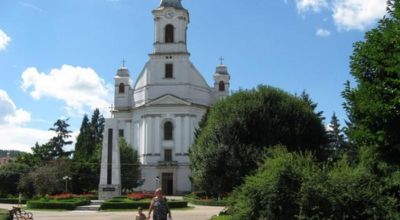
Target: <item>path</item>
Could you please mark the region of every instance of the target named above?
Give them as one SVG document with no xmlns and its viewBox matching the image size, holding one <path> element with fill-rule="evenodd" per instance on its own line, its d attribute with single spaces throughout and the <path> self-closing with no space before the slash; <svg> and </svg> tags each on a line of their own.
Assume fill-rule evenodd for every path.
<svg viewBox="0 0 400 220">
<path fill-rule="evenodd" d="M 33 210 L 32 212 L 35 220 L 51 220 L 55 219 L 64 220 L 80 219 L 89 220 L 131 220 L 135 218 L 136 211 L 109 212 L 99 211 L 101 212 L 95 211 L 43 211 Z M 172 210 L 172 216 L 174 220 L 210 220 L 211 216 L 216 215 L 224 208 L 220 207 L 204 206 L 199 206 L 189 205 L 194 207 L 193 209 L 183 210 Z M 4 204 L 0 204 L 0 208 L 10 209 L 14 205 Z"/>
</svg>

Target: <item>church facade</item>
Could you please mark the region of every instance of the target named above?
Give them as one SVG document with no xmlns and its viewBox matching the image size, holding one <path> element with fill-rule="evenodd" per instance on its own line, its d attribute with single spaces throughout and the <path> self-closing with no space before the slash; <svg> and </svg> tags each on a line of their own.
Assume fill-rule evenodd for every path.
<svg viewBox="0 0 400 220">
<path fill-rule="evenodd" d="M 168 195 L 182 194 L 191 191 L 189 160 L 189 149 L 194 139 L 194 133 L 203 115 L 214 102 L 229 95 L 229 86 L 230 76 L 225 65 L 218 65 L 214 76 L 214 86 L 209 86 L 201 74 L 189 60 L 190 55 L 187 49 L 187 30 L 190 20 L 188 11 L 182 5 L 180 0 L 161 0 L 160 5 L 152 12 L 155 24 L 154 43 L 154 49 L 143 69 L 133 85 L 129 71 L 124 65 L 118 69 L 115 78 L 115 86 L 114 107 L 111 118 L 106 119 L 102 152 L 101 170 L 99 188 L 99 199 L 107 199 L 121 194 L 121 188 L 120 157 L 118 143 L 119 138 L 123 138 L 139 153 L 141 164 L 141 172 L 143 185 L 136 190 L 152 191 L 158 187 L 162 187 L 164 193 Z"/>
</svg>

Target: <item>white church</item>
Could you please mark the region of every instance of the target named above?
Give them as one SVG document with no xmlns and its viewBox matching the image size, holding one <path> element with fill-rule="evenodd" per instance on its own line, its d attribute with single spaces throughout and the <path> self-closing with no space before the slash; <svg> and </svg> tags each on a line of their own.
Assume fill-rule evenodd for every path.
<svg viewBox="0 0 400 220">
<path fill-rule="evenodd" d="M 189 178 L 191 174 L 189 166 L 189 149 L 194 140 L 194 133 L 203 115 L 214 102 L 229 95 L 229 84 L 230 76 L 225 65 L 218 65 L 214 76 L 214 86 L 210 87 L 201 74 L 189 60 L 190 54 L 187 49 L 187 30 L 190 20 L 188 11 L 182 5 L 180 0 L 161 0 L 160 5 L 152 11 L 155 23 L 154 44 L 154 51 L 149 55 L 149 59 L 133 85 L 129 71 L 124 65 L 118 69 L 115 78 L 115 88 L 114 107 L 111 118 L 106 119 L 102 152 L 101 171 L 99 187 L 99 199 L 107 199 L 121 194 L 120 156 L 118 145 L 118 141 L 121 136 L 139 153 L 141 164 L 141 171 L 143 183 L 139 190 L 152 191 L 161 186 L 164 193 L 168 195 L 183 194 L 192 190 L 191 182 Z"/>
</svg>

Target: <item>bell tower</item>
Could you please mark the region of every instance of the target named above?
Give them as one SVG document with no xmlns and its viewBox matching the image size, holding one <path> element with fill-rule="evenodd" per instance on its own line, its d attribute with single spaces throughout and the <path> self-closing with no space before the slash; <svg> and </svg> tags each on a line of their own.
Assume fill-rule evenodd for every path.
<svg viewBox="0 0 400 220">
<path fill-rule="evenodd" d="M 187 47 L 187 27 L 189 23 L 189 14 L 187 10 L 183 7 L 180 0 L 161 0 L 159 7 L 153 10 L 153 14 L 155 23 L 154 42 L 154 54 L 188 54 Z"/>
</svg>

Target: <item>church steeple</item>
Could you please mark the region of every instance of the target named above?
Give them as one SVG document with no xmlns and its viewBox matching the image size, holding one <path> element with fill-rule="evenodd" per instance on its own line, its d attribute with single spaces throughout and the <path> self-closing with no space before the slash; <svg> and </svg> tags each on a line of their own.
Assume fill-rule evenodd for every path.
<svg viewBox="0 0 400 220">
<path fill-rule="evenodd" d="M 161 0 L 160 5 L 160 7 L 172 7 L 176 9 L 184 9 L 181 3 L 181 0 Z"/>
<path fill-rule="evenodd" d="M 183 7 L 180 0 L 161 0 L 160 6 L 153 11 L 154 19 L 155 23 L 155 27 L 154 54 L 168 54 L 166 55 L 175 54 L 188 54 L 187 47 L 187 29 L 189 22 L 189 14 L 187 10 Z"/>
</svg>

